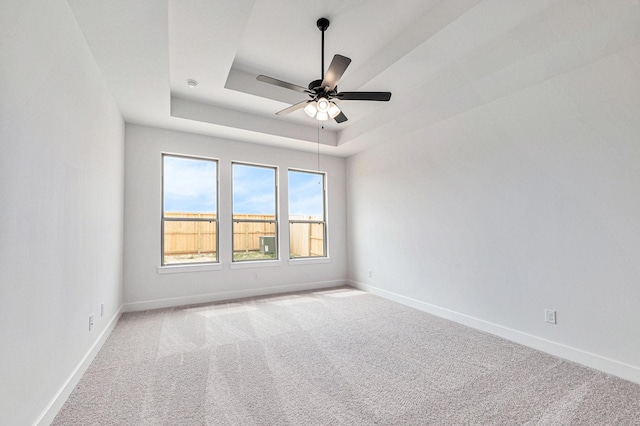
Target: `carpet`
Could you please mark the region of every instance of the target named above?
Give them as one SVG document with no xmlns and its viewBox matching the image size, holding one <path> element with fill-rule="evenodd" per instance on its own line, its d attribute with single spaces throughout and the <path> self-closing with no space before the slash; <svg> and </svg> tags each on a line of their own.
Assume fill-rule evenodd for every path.
<svg viewBox="0 0 640 426">
<path fill-rule="evenodd" d="M 96 357 L 56 417 L 52 425 L 467 425 L 629 425 L 640 424 L 640 385 L 635 384 L 349 287 L 124 314 Z"/>
</svg>

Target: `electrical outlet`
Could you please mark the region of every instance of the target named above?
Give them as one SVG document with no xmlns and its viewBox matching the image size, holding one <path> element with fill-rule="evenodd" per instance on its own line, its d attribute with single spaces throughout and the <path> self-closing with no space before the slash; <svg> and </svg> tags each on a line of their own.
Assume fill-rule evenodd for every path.
<svg viewBox="0 0 640 426">
<path fill-rule="evenodd" d="M 545 322 L 552 324 L 556 324 L 556 311 L 547 309 L 545 309 Z"/>
<path fill-rule="evenodd" d="M 90 332 L 94 324 L 93 315 L 90 315 L 89 318 L 89 330 Z"/>
<path fill-rule="evenodd" d="M 369 270 L 368 273 L 368 277 L 371 278 L 372 278 L 372 270 Z"/>
<path fill-rule="evenodd" d="M 104 303 L 101 303 L 101 317 L 105 316 L 104 315 L 104 307 L 105 307 Z"/>
<path fill-rule="evenodd" d="M 254 279 L 257 280 L 258 280 L 259 276 L 260 275 L 256 272 L 255 274 L 254 272 Z"/>
</svg>

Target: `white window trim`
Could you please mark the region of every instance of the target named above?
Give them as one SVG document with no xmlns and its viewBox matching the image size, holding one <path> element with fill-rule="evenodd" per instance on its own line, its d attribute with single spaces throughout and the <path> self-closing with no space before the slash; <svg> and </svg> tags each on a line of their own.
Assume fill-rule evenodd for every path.
<svg viewBox="0 0 640 426">
<path fill-rule="evenodd" d="M 216 158 L 179 153 L 169 152 L 162 151 L 161 154 L 161 185 L 162 189 L 161 210 L 161 250 L 160 264 L 157 268 L 159 274 L 188 272 L 212 270 L 221 270 L 222 266 L 220 262 L 219 251 L 219 232 L 220 228 L 219 213 L 220 183 L 220 160 Z M 216 216 L 215 220 L 216 224 L 216 245 L 217 249 L 216 256 L 217 260 L 214 262 L 192 263 L 163 264 L 164 260 L 164 225 L 166 221 L 164 207 L 164 160 L 165 156 L 177 157 L 198 160 L 211 161 L 216 163 Z M 188 222 L 193 220 L 186 219 Z"/>
<path fill-rule="evenodd" d="M 282 261 L 278 259 L 279 260 L 270 260 L 264 259 L 266 260 L 237 261 L 229 263 L 230 269 L 243 269 L 247 268 L 268 267 L 278 267 L 282 265 Z"/>
<path fill-rule="evenodd" d="M 183 273 L 192 272 L 215 271 L 223 269 L 221 263 L 217 263 L 207 262 L 209 263 L 197 264 L 181 264 L 158 266 L 157 269 L 157 274 L 163 274 Z"/>
<path fill-rule="evenodd" d="M 318 256 L 314 257 L 301 257 L 297 258 L 289 259 L 289 265 L 306 265 L 313 264 L 330 263 L 331 259 L 327 256 Z"/>
<path fill-rule="evenodd" d="M 319 174 L 323 176 L 323 198 L 324 218 L 322 222 L 324 229 L 324 246 L 325 256 L 313 256 L 289 258 L 289 264 L 292 265 L 299 264 L 330 263 L 329 250 L 328 214 L 328 175 L 325 171 L 301 169 L 292 167 L 287 169 L 287 178 L 290 171 L 314 174 Z M 287 220 L 290 231 L 292 221 L 289 218 L 289 214 L 287 214 Z M 314 221 L 297 221 L 300 223 L 314 223 Z M 287 180 L 287 186 L 289 186 L 288 178 Z M 320 221 L 316 221 L 316 223 L 320 223 Z"/>
<path fill-rule="evenodd" d="M 281 257 L 280 245 L 281 241 L 280 218 L 279 210 L 280 202 L 279 198 L 280 196 L 279 180 L 280 170 L 279 166 L 260 163 L 237 161 L 231 161 L 231 216 L 232 254 L 232 259 L 230 263 L 230 269 L 237 269 L 257 267 L 264 265 L 268 267 L 273 266 L 281 266 L 282 262 Z M 234 236 L 233 231 L 233 224 L 237 219 L 233 219 L 233 196 L 234 192 L 233 183 L 233 167 L 235 164 L 247 166 L 274 169 L 275 201 L 275 212 L 273 221 L 266 221 L 275 223 L 275 232 L 277 253 L 278 258 L 274 259 L 246 260 L 233 260 L 233 240 Z"/>
</svg>

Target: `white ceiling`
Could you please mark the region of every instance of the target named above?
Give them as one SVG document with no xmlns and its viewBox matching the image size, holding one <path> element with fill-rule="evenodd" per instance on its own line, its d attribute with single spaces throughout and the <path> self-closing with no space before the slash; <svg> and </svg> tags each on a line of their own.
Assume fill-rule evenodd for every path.
<svg viewBox="0 0 640 426">
<path fill-rule="evenodd" d="M 640 43 L 640 3 L 636 0 L 405 0 L 398 2 L 385 0 L 109 0 L 67 0 L 126 121 L 232 139 L 304 150 L 316 150 L 319 132 L 324 154 L 347 156 L 378 143 L 392 143 L 394 139 L 530 87 Z M 320 77 L 321 35 L 315 20 L 325 16 L 332 22 L 325 35 L 325 68 L 337 52 L 353 60 L 339 84 L 340 90 L 392 91 L 390 103 L 345 101 L 339 105 L 350 120 L 344 123 L 327 122 L 323 131 L 300 110 L 282 118 L 274 113 L 306 98 L 303 94 L 258 82 L 255 78 L 259 73 L 302 86 Z M 190 78 L 199 81 L 198 87 L 190 90 L 185 82 Z"/>
</svg>

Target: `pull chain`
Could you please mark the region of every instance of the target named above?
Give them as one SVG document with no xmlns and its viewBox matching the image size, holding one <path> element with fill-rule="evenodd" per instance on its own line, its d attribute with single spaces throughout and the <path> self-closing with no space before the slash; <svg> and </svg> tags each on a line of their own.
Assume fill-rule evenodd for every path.
<svg viewBox="0 0 640 426">
<path fill-rule="evenodd" d="M 320 127 L 324 128 L 323 123 L 319 121 L 318 123 L 317 138 L 317 170 L 319 173 L 320 169 Z"/>
</svg>

